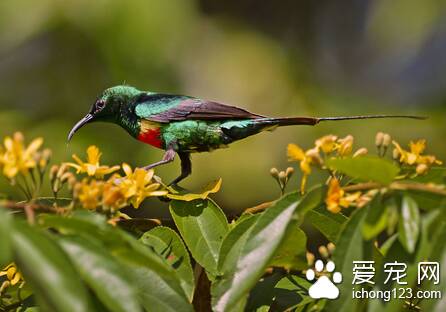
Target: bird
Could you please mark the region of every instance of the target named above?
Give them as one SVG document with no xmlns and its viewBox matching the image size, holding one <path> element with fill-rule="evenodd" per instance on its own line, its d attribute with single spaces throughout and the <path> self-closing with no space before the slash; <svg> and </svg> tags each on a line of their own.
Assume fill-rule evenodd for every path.
<svg viewBox="0 0 446 312">
<path fill-rule="evenodd" d="M 216 102 L 188 96 L 142 91 L 128 85 L 119 85 L 107 89 L 100 94 L 91 107 L 90 111 L 79 121 L 73 126 L 68 135 L 68 142 L 72 139 L 73 135 L 82 127 L 87 124 L 98 121 L 117 124 L 138 140 L 165 151 L 163 158 L 159 161 L 144 167 L 146 170 L 172 162 L 177 153 L 181 161 L 181 173 L 170 185 L 176 185 L 192 173 L 191 153 L 206 152 L 225 147 L 234 142 L 264 131 L 271 131 L 280 126 L 307 125 L 313 126 L 325 121 L 332 121 L 379 118 L 401 118 L 424 119 L 424 117 L 404 115 L 369 115 L 338 117 L 286 117 L 274 118 L 252 113 L 244 109 Z"/>
</svg>

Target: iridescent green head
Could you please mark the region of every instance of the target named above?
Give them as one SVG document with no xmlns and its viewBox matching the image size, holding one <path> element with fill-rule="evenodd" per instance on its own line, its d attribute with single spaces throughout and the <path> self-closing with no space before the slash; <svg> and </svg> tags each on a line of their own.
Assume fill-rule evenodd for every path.
<svg viewBox="0 0 446 312">
<path fill-rule="evenodd" d="M 97 99 L 92 106 L 88 114 L 79 121 L 71 130 L 68 136 L 68 142 L 72 137 L 76 131 L 86 124 L 95 121 L 103 121 L 116 122 L 122 106 L 128 104 L 142 92 L 131 86 L 120 85 L 106 89 Z"/>
</svg>

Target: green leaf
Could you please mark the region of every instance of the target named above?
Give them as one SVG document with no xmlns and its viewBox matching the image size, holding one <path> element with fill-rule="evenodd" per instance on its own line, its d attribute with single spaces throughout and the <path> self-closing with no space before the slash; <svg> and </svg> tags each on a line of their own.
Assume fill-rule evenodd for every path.
<svg viewBox="0 0 446 312">
<path fill-rule="evenodd" d="M 387 228 L 387 211 L 388 205 L 394 204 L 394 202 L 390 200 L 383 202 L 382 200 L 382 196 L 378 195 L 372 199 L 364 224 L 362 228 L 362 234 L 365 240 L 370 240 L 380 234 L 383 230 Z"/>
<path fill-rule="evenodd" d="M 248 302 L 246 307 L 246 311 L 261 311 L 262 308 L 266 307 L 265 311 L 269 311 L 271 307 L 276 311 L 295 311 L 295 308 L 302 307 L 315 300 L 310 298 L 308 295 L 308 290 L 311 285 L 306 279 L 293 275 L 284 276 L 283 273 L 275 273 L 261 279 L 250 293 Z"/>
<path fill-rule="evenodd" d="M 446 262 L 446 253 L 445 251 L 446 247 L 444 243 L 446 239 L 446 226 L 444 222 L 439 227 L 438 235 L 436 235 L 435 240 L 432 245 L 432 251 L 429 259 L 440 263 L 440 282 L 438 285 L 435 285 L 433 281 L 427 282 L 423 282 L 423 289 L 428 290 L 434 290 L 439 291 L 442 295 L 442 300 L 424 300 L 421 304 L 421 311 L 443 311 L 444 309 L 445 299 L 443 294 L 446 292 L 446 283 L 442 282 L 446 280 L 446 270 L 441 269 Z"/>
<path fill-rule="evenodd" d="M 301 277 L 293 275 L 288 276 L 283 278 L 276 284 L 275 289 L 275 293 L 274 306 L 276 306 L 281 310 L 285 310 L 289 311 L 295 309 L 304 307 L 315 300 L 308 296 L 308 291 L 312 284 L 305 279 Z"/>
<path fill-rule="evenodd" d="M 0 268 L 2 268 L 8 264 L 12 259 L 12 252 L 11 239 L 10 234 L 12 226 L 12 222 L 13 220 L 11 214 L 4 209 L 0 208 Z"/>
<path fill-rule="evenodd" d="M 114 253 L 120 261 L 130 268 L 129 273 L 131 279 L 138 291 L 139 298 L 145 309 L 149 311 L 172 311 L 170 312 L 181 311 L 187 312 L 194 311 L 181 285 L 180 279 L 172 267 L 167 264 L 156 254 L 139 241 L 136 241 L 131 237 L 126 236 L 125 241 L 130 244 L 131 249 L 127 248 L 123 248 L 115 249 Z"/>
<path fill-rule="evenodd" d="M 299 221 L 302 222 L 306 213 L 312 210 L 316 209 L 321 206 L 325 199 L 327 192 L 327 185 L 316 185 L 307 192 L 302 198 L 300 202 L 299 207 L 296 211 L 297 216 Z"/>
<path fill-rule="evenodd" d="M 284 274 L 280 272 L 274 272 L 273 274 L 263 277 L 260 280 L 251 291 L 247 302 L 245 310 L 248 311 L 259 311 L 260 307 L 265 307 L 269 308 L 265 311 L 268 311 L 274 299 L 275 294 L 274 289 L 275 285 L 284 277 Z"/>
<path fill-rule="evenodd" d="M 142 243 L 150 247 L 166 261 L 170 265 L 175 269 L 181 280 L 181 284 L 190 301 L 192 301 L 194 289 L 194 279 L 193 272 L 190 261 L 189 254 L 184 244 L 178 234 L 170 228 L 159 226 L 145 233 L 140 239 Z"/>
<path fill-rule="evenodd" d="M 416 202 L 412 198 L 408 196 L 404 196 L 402 200 L 401 213 L 399 224 L 399 228 L 398 232 L 400 241 L 404 247 L 409 253 L 413 253 L 415 249 L 419 235 L 420 231 L 420 215 L 418 207 Z"/>
<path fill-rule="evenodd" d="M 372 257 L 373 243 L 369 242 L 364 242 L 361 233 L 363 224 L 365 220 L 369 206 L 370 205 L 354 211 L 347 223 L 345 223 L 340 234 L 337 242 L 333 260 L 336 266 L 336 270 L 342 274 L 343 279 L 341 284 L 337 285 L 340 290 L 340 295 L 338 299 L 329 301 L 328 304 L 327 311 L 355 311 L 355 307 L 360 303 L 356 300 L 351 300 L 351 296 L 353 275 L 353 261 L 373 260 Z"/>
<path fill-rule="evenodd" d="M 420 210 L 430 211 L 436 209 L 437 209 L 441 206 L 443 202 L 446 202 L 446 198 L 444 195 L 425 192 L 419 191 L 406 191 L 405 193 L 409 195 L 411 198 L 415 200 Z"/>
<path fill-rule="evenodd" d="M 387 252 L 383 261 L 385 263 L 389 263 L 397 261 L 407 265 L 406 275 L 403 280 L 409 285 L 413 285 L 417 283 L 418 266 L 419 262 L 426 261 L 440 262 L 444 258 L 446 246 L 444 242 L 446 238 L 446 223 L 441 214 L 441 209 L 426 213 L 423 215 L 420 221 L 420 229 L 419 240 L 413 253 L 408 252 L 399 239 L 395 239 Z M 384 284 L 384 281 L 387 276 L 383 271 L 377 271 L 377 286 L 384 290 L 390 290 L 396 287 L 400 287 L 398 284 L 390 282 Z M 386 304 L 385 312 L 392 312 L 401 311 L 403 305 L 405 300 L 401 299 L 392 300 Z M 445 286 L 442 281 L 438 286 Z M 426 284 L 423 282 L 423 289 L 425 289 Z M 421 311 L 431 311 L 429 308 Z M 440 208 L 446 208 L 444 206 Z M 442 271 L 440 267 L 440 272 Z"/>
<path fill-rule="evenodd" d="M 261 214 L 251 215 L 245 217 L 241 222 L 237 223 L 234 227 L 226 236 L 223 241 L 219 252 L 218 271 L 219 273 L 226 272 L 230 271 L 236 264 L 240 256 L 241 250 L 246 242 L 247 238 L 249 237 L 250 231 L 258 218 L 259 218 Z"/>
<path fill-rule="evenodd" d="M 188 202 L 184 201 L 172 201 L 170 205 L 170 211 L 176 225 L 183 239 L 190 251 L 196 261 L 209 272 L 215 276 L 217 273 L 217 267 L 219 251 L 223 239 L 228 231 L 228 225 L 226 217 L 221 209 L 211 200 L 196 200 Z"/>
<path fill-rule="evenodd" d="M 306 251 L 307 237 L 305 233 L 300 229 L 297 221 L 292 221 L 288 227 L 285 237 L 275 254 L 270 264 L 268 265 L 272 266 L 285 268 L 287 271 L 294 270 L 303 270 L 307 268 Z"/>
<path fill-rule="evenodd" d="M 131 280 L 129 279 L 123 267 L 111 257 L 109 253 L 100 246 L 79 237 L 64 237 L 59 239 L 60 244 L 70 257 L 77 267 L 80 275 L 94 292 L 105 306 L 111 311 L 117 312 L 124 311 L 140 311 L 141 307 L 138 302 L 136 292 Z"/>
<path fill-rule="evenodd" d="M 305 219 L 307 221 L 318 230 L 329 240 L 333 242 L 337 239 L 343 224 L 347 221 L 347 218 L 341 214 L 334 214 L 330 212 L 324 207 L 319 207 L 321 208 L 314 209 L 310 211 L 306 214 Z"/>
<path fill-rule="evenodd" d="M 381 246 L 379 249 L 381 253 L 385 256 L 386 256 L 389 250 L 397 239 L 398 239 L 398 234 L 394 234 L 388 238 Z"/>
<path fill-rule="evenodd" d="M 14 259 L 20 269 L 24 274 L 25 280 L 31 284 L 35 292 L 36 299 L 43 310 L 50 311 L 88 311 L 90 303 L 85 287 L 67 256 L 57 244 L 57 243 L 39 229 L 31 227 L 25 223 L 15 222 L 14 227 L 11 233 L 14 250 Z"/>
<path fill-rule="evenodd" d="M 76 233 L 87 237 L 92 236 L 94 237 L 105 232 L 112 228 L 110 224 L 107 224 L 107 221 L 104 215 L 84 210 L 80 211 L 76 211 L 71 215 L 67 216 L 63 216 L 52 214 L 40 214 L 38 217 L 38 221 L 41 226 L 49 228 L 55 228 L 63 234 L 71 234 Z"/>
<path fill-rule="evenodd" d="M 336 170 L 349 176 L 364 181 L 372 181 L 387 185 L 392 182 L 399 172 L 399 168 L 387 159 L 374 156 L 364 156 L 362 157 L 330 158 L 326 163 L 329 168 L 333 170 Z"/>
<path fill-rule="evenodd" d="M 283 240 L 289 225 L 294 215 L 298 216 L 300 211 L 307 211 L 314 208 L 314 205 L 320 205 L 317 201 L 311 199 L 315 196 L 310 192 L 300 200 L 297 193 L 288 194 L 262 213 L 253 224 L 245 243 L 234 244 L 235 252 L 229 251 L 233 256 L 227 257 L 222 265 L 222 271 L 223 275 L 212 285 L 213 307 L 215 311 L 231 311 L 236 307 L 241 310 L 249 292 L 254 286 L 263 274 L 265 269 L 270 262 Z M 313 192 L 318 192 L 321 190 L 317 189 Z"/>
<path fill-rule="evenodd" d="M 178 312 L 193 312 L 193 306 L 188 300 L 178 281 L 174 280 L 169 282 L 166 277 L 158 272 L 143 266 L 130 266 L 129 277 L 131 277 L 133 283 L 138 290 L 139 299 L 146 311 Z M 179 286 L 173 286 L 177 284 Z"/>
<path fill-rule="evenodd" d="M 91 213 L 82 213 L 68 218 L 57 216 L 46 216 L 41 220 L 46 227 L 51 223 L 51 227 L 63 232 L 77 235 L 89 240 L 96 242 L 108 250 L 110 254 L 126 266 L 132 268 L 129 272 L 134 285 L 138 292 L 138 296 L 141 303 L 146 309 L 158 311 L 192 311 L 191 306 L 181 286 L 179 278 L 173 268 L 167 264 L 153 251 L 130 235 L 117 228 L 111 226 L 105 223 L 105 219 L 96 217 L 98 215 Z"/>
<path fill-rule="evenodd" d="M 142 235 L 146 232 L 160 225 L 161 223 L 160 221 L 156 219 L 142 218 L 133 218 L 129 219 L 121 219 L 116 222 L 119 227 L 120 228 L 132 233 L 136 235 Z"/>
</svg>

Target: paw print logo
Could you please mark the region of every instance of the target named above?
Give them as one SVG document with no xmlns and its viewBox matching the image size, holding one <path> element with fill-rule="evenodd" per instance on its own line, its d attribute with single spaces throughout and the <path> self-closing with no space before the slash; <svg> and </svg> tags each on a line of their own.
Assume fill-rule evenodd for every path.
<svg viewBox="0 0 446 312">
<path fill-rule="evenodd" d="M 314 299 L 326 298 L 329 299 L 334 299 L 338 298 L 339 294 L 339 288 L 334 284 L 338 284 L 342 282 L 342 274 L 339 272 L 335 272 L 335 265 L 333 261 L 328 261 L 325 267 L 325 271 L 330 274 L 324 274 L 324 263 L 320 260 L 315 261 L 315 270 L 311 269 L 307 270 L 306 275 L 307 280 L 310 281 L 316 280 L 313 285 L 309 289 L 309 296 Z M 331 275 L 331 279 L 330 279 L 328 275 Z"/>
</svg>

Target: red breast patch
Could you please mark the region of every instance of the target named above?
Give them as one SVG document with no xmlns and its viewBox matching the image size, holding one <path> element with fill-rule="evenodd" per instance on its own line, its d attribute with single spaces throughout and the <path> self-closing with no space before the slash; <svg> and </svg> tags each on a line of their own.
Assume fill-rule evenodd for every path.
<svg viewBox="0 0 446 312">
<path fill-rule="evenodd" d="M 161 136 L 161 132 L 159 128 L 157 129 L 147 129 L 146 131 L 142 132 L 138 135 L 138 140 L 151 145 L 158 148 L 162 148 L 163 142 L 162 144 Z"/>
</svg>

